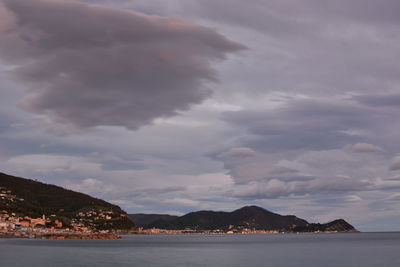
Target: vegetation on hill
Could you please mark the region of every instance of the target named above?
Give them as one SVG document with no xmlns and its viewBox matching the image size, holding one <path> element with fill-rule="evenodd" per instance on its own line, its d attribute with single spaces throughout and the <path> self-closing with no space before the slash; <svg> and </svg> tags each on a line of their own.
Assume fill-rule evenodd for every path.
<svg viewBox="0 0 400 267">
<path fill-rule="evenodd" d="M 187 229 L 198 230 L 223 230 L 221 231 L 249 229 L 273 231 L 296 232 L 353 232 L 357 231 L 354 227 L 342 219 L 336 220 L 325 224 L 313 223 L 309 223 L 305 220 L 292 215 L 283 216 L 269 211 L 257 206 L 247 206 L 231 212 L 203 211 L 192 212 L 180 217 L 164 215 L 144 214 L 130 215 L 133 220 L 137 218 L 140 225 L 146 229 L 155 228 L 173 230 L 183 230 Z"/>
<path fill-rule="evenodd" d="M 134 223 L 130 220 L 125 212 L 119 207 L 100 199 L 95 198 L 85 194 L 62 188 L 58 186 L 46 184 L 28 179 L 11 176 L 0 172 L 0 186 L 6 190 L 10 191 L 10 196 L 16 196 L 11 198 L 0 198 L 0 211 L 4 210 L 10 213 L 14 213 L 19 216 L 28 216 L 33 218 L 40 217 L 43 215 L 55 217 L 62 221 L 64 225 L 68 226 L 74 221 L 95 230 L 115 230 L 130 229 L 134 227 Z"/>
<path fill-rule="evenodd" d="M 357 231 L 354 227 L 343 219 L 339 219 L 325 224 L 316 223 L 312 223 L 305 226 L 297 226 L 293 228 L 293 231 L 298 232 L 349 232 L 353 232 Z"/>
<path fill-rule="evenodd" d="M 145 227 L 149 228 L 156 227 L 154 228 L 173 229 L 180 230 L 188 228 L 202 230 L 214 230 L 219 229 L 224 230 L 232 228 L 246 228 L 260 230 L 279 230 L 292 228 L 294 225 L 299 226 L 304 226 L 308 224 L 308 222 L 295 216 L 291 215 L 283 216 L 266 210 L 260 207 L 254 206 L 247 206 L 240 209 L 230 212 L 203 211 L 193 212 L 169 221 L 161 220 L 160 219 L 149 224 Z"/>
<path fill-rule="evenodd" d="M 169 222 L 179 217 L 177 216 L 176 216 L 165 214 L 147 214 L 139 213 L 137 214 L 128 214 L 129 218 L 133 221 L 134 221 L 136 226 L 141 227 L 145 227 L 151 223 L 152 223 L 159 220 Z"/>
</svg>

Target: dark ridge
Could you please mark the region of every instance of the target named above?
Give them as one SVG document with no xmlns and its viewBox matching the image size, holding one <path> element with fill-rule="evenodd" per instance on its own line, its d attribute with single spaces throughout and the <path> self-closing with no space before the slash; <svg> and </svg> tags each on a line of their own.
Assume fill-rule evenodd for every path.
<svg viewBox="0 0 400 267">
<path fill-rule="evenodd" d="M 134 221 L 137 226 L 141 227 L 145 227 L 149 224 L 159 220 L 167 222 L 171 221 L 179 217 L 177 216 L 176 216 L 165 214 L 147 214 L 140 213 L 136 214 L 128 214 L 129 218 L 133 221 Z"/>
<path fill-rule="evenodd" d="M 298 226 L 293 228 L 293 231 L 298 232 L 357 232 L 357 230 L 350 224 L 343 219 L 338 219 L 324 224 L 316 223 L 312 223 L 305 226 Z"/>
<path fill-rule="evenodd" d="M 147 225 L 146 228 L 156 228 L 176 230 L 190 229 L 199 230 L 218 230 L 216 229 L 226 230 L 232 228 L 247 228 L 259 230 L 275 230 L 290 229 L 296 226 L 304 226 L 308 224 L 307 221 L 292 215 L 283 216 L 269 211 L 257 206 L 247 206 L 231 212 L 201 211 L 189 213 L 185 215 L 169 221 L 157 220 Z"/>
</svg>

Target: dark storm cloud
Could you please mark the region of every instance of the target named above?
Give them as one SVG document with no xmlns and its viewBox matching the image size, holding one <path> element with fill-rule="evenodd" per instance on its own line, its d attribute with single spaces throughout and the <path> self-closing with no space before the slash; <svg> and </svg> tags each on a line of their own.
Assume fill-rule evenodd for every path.
<svg viewBox="0 0 400 267">
<path fill-rule="evenodd" d="M 29 93 L 20 103 L 20 107 L 30 112 L 44 116 L 51 122 L 82 128 L 104 125 L 122 126 L 132 129 L 148 124 L 155 118 L 174 115 L 180 110 L 184 110 L 210 96 L 210 91 L 204 84 L 209 81 L 216 81 L 216 75 L 210 65 L 213 61 L 224 59 L 226 53 L 243 49 L 244 47 L 227 39 L 213 30 L 205 27 L 195 25 L 183 19 L 151 16 L 131 11 L 123 11 L 77 3 L 41 0 L 26 1 L 18 0 L 2 0 L 0 8 L 1 17 L 0 36 L 0 58 L 7 64 L 15 68 L 9 73 L 14 79 L 29 88 Z"/>
</svg>

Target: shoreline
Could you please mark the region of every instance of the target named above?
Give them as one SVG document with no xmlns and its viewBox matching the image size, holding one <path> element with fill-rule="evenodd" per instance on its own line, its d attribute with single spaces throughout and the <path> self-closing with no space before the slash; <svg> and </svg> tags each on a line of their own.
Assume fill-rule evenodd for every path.
<svg viewBox="0 0 400 267">
<path fill-rule="evenodd" d="M 132 235 L 275 235 L 298 234 L 324 234 L 347 233 L 361 233 L 357 230 L 353 231 L 334 231 L 312 232 L 238 232 L 234 233 L 220 232 L 197 231 L 189 232 L 191 231 L 173 232 L 164 231 L 156 232 L 146 232 L 114 233 L 31 233 L 27 232 L 5 233 L 0 233 L 0 239 L 18 238 L 19 239 L 52 239 L 63 240 L 67 239 L 84 240 L 92 240 L 121 239 L 125 236 Z"/>
<path fill-rule="evenodd" d="M 123 237 L 120 235 L 116 234 L 112 234 L 90 233 L 56 233 L 52 234 L 22 233 L 0 233 L 0 239 L 2 238 L 7 239 L 11 238 L 26 239 L 57 239 L 61 240 L 68 239 L 86 239 L 84 240 L 95 239 L 101 240 L 108 239 L 120 239 Z"/>
<path fill-rule="evenodd" d="M 252 232 L 248 233 L 201 233 L 197 232 L 177 233 L 168 233 L 164 232 L 158 233 L 138 233 L 122 234 L 125 235 L 281 235 L 302 234 L 333 234 L 344 233 L 342 234 L 349 233 L 363 233 L 360 231 L 326 231 L 324 232 L 292 232 L 272 233 L 256 233 Z"/>
</svg>

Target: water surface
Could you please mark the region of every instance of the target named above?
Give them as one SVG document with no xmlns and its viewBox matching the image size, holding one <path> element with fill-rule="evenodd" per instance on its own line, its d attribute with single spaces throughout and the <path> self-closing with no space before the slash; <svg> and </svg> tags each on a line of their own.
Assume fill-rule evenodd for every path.
<svg viewBox="0 0 400 267">
<path fill-rule="evenodd" d="M 115 266 L 229 266 L 233 266 L 310 267 L 335 267 L 339 266 L 352 267 L 396 267 L 400 266 L 400 233 L 348 233 L 344 234 L 296 234 L 262 235 L 136 235 L 126 236 L 120 240 L 46 240 L 24 239 L 0 239 L 0 265 L 5 267 L 12 266 Z"/>
</svg>

